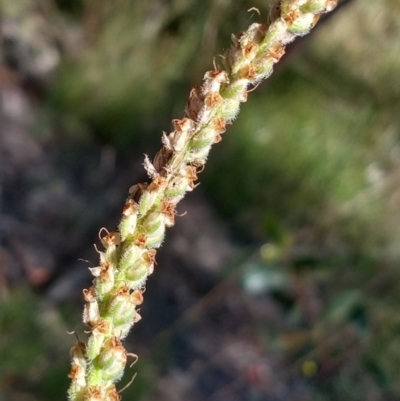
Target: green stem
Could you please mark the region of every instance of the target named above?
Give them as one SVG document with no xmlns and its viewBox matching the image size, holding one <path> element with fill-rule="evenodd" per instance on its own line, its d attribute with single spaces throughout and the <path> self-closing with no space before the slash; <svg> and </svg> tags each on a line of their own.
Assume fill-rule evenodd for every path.
<svg viewBox="0 0 400 401">
<path fill-rule="evenodd" d="M 233 44 L 223 57 L 224 68 L 206 72 L 202 86 L 193 88 L 190 93 L 186 109 L 186 116 L 181 120 L 173 120 L 174 131 L 163 137 L 163 146 L 152 162 L 146 157 L 144 165 L 150 177 L 150 182 L 133 185 L 123 209 L 119 232 L 99 231 L 106 234 L 100 238 L 105 250 L 99 251 L 100 262 L 98 267 L 90 269 L 94 277 L 93 286 L 84 291 L 85 305 L 83 319 L 91 331 L 87 345 L 79 342 L 71 349 L 72 367 L 69 376 L 72 380 L 69 392 L 69 401 L 118 401 L 120 397 L 114 383 L 121 378 L 129 356 L 137 357 L 127 352 L 120 342 L 128 333 L 133 324 L 141 319 L 135 308 L 143 302 L 142 294 L 146 279 L 152 273 L 156 251 L 163 241 L 166 227 L 174 225 L 176 205 L 188 191 L 194 190 L 198 170 L 203 168 L 212 145 L 220 141 L 227 124 L 231 123 L 237 116 L 241 103 L 247 101 L 248 85 L 256 85 L 272 73 L 273 66 L 283 55 L 286 44 L 310 31 L 322 13 L 331 11 L 336 5 L 337 0 L 281 0 L 271 8 L 268 24 L 254 23 L 244 32 L 233 37 Z"/>
</svg>

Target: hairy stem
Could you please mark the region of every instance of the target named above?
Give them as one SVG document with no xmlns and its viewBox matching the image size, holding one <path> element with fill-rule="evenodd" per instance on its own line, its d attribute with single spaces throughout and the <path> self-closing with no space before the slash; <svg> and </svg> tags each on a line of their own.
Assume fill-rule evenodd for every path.
<svg viewBox="0 0 400 401">
<path fill-rule="evenodd" d="M 216 67 L 205 74 L 203 85 L 192 88 L 187 104 L 184 118 L 172 121 L 174 129 L 169 135 L 163 134 L 161 149 L 152 161 L 146 156 L 144 166 L 149 176 L 149 181 L 132 186 L 124 206 L 118 232 L 110 232 L 101 228 L 99 236 L 105 251 L 98 251 L 100 259 L 99 267 L 89 268 L 94 277 L 93 286 L 83 291 L 85 302 L 83 321 L 90 327 L 90 335 L 87 344 L 78 341 L 71 350 L 72 364 L 69 376 L 72 380 L 69 392 L 69 401 L 117 401 L 121 398 L 114 384 L 121 378 L 129 356 L 137 358 L 135 354 L 128 354 L 121 342 L 140 317 L 136 309 L 143 301 L 142 293 L 147 277 L 153 272 L 156 250 L 162 243 L 166 228 L 174 225 L 177 204 L 187 192 L 194 189 L 198 171 L 203 169 L 209 152 L 213 144 L 219 142 L 226 128 L 237 116 L 241 103 L 247 100 L 249 86 L 256 85 L 271 74 L 274 66 L 285 52 L 285 46 L 299 36 L 307 34 L 317 22 L 321 14 L 330 11 L 336 6 L 337 0 L 281 0 L 270 9 L 269 19 L 265 24 L 254 23 L 244 32 L 232 36 L 233 45 L 222 58 L 223 68 Z"/>
</svg>

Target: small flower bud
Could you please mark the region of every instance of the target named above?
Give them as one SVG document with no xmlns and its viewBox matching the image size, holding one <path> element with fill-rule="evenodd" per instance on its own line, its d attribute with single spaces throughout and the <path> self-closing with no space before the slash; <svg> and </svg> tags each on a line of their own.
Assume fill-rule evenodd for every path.
<svg viewBox="0 0 400 401">
<path fill-rule="evenodd" d="M 244 48 L 253 43 L 255 44 L 259 43 L 265 34 L 265 33 L 268 29 L 268 26 L 263 24 L 257 23 L 252 23 L 254 24 L 250 25 L 246 32 L 243 33 L 239 39 L 240 44 L 242 48 Z"/>
<path fill-rule="evenodd" d="M 125 349 L 122 345 L 120 341 L 117 337 L 112 337 L 105 341 L 101 351 L 98 357 L 95 361 L 96 366 L 101 370 L 103 380 L 105 380 L 113 382 L 118 380 L 121 376 L 125 367 L 127 359 L 127 354 Z"/>
<path fill-rule="evenodd" d="M 164 239 L 165 235 L 166 228 L 165 225 L 165 218 L 162 214 L 162 224 L 159 225 L 157 229 L 150 233 L 147 233 L 146 243 L 145 246 L 149 248 L 158 248 L 162 243 Z"/>
<path fill-rule="evenodd" d="M 189 137 L 189 133 L 186 131 L 173 131 L 175 132 L 170 133 L 168 137 L 170 141 L 172 148 L 175 152 L 180 152 L 184 149 L 187 144 L 187 141 Z"/>
<path fill-rule="evenodd" d="M 100 319 L 92 330 L 91 336 L 89 338 L 87 348 L 87 357 L 92 360 L 98 355 L 105 339 L 110 330 L 110 323 L 104 319 Z"/>
<path fill-rule="evenodd" d="M 255 66 L 256 73 L 255 78 L 252 82 L 253 84 L 262 81 L 262 80 L 267 78 L 272 74 L 274 61 L 271 57 L 264 57 L 257 60 L 256 61 L 254 66 Z"/>
<path fill-rule="evenodd" d="M 141 247 L 129 243 L 125 250 L 122 254 L 118 267 L 118 272 L 125 272 L 140 261 L 141 256 L 144 251 Z M 119 274 L 117 278 L 120 278 Z"/>
<path fill-rule="evenodd" d="M 143 216 L 150 210 L 159 195 L 158 188 L 153 186 L 148 186 L 148 189 L 144 189 L 141 195 L 139 202 L 139 208 L 138 210 L 140 215 Z"/>
<path fill-rule="evenodd" d="M 262 40 L 260 44 L 260 50 L 265 51 L 278 42 L 283 43 L 287 43 L 295 37 L 291 37 L 289 41 L 287 30 L 287 23 L 282 19 L 277 19 L 271 24 L 269 29 L 265 36 Z"/>
<path fill-rule="evenodd" d="M 206 126 L 206 127 L 198 132 L 190 141 L 189 145 L 191 150 L 199 150 L 205 147 L 209 146 L 213 144 L 216 132 L 215 128 L 211 126 Z"/>
<path fill-rule="evenodd" d="M 226 100 L 237 98 L 242 93 L 246 90 L 249 83 L 248 79 L 247 79 L 242 76 L 240 78 L 236 79 L 236 81 L 229 86 L 230 87 L 225 88 L 222 94 L 222 95 L 226 102 Z M 243 67 L 246 68 L 248 67 Z"/>
<path fill-rule="evenodd" d="M 323 12 L 326 6 L 327 1 L 325 0 L 308 0 L 304 5 L 300 6 L 300 11 L 303 13 L 316 13 Z"/>
<path fill-rule="evenodd" d="M 135 311 L 135 315 L 134 315 L 132 320 L 122 325 L 116 326 L 112 331 L 112 335 L 116 336 L 121 339 L 124 339 L 129 332 L 133 325 L 141 320 L 141 317 L 137 311 Z"/>
<path fill-rule="evenodd" d="M 134 300 L 131 296 L 129 286 L 124 286 L 115 292 L 111 300 L 108 309 L 107 314 L 112 320 L 115 327 L 126 324 L 126 323 L 131 321 L 135 315 L 135 305 Z"/>
<path fill-rule="evenodd" d="M 195 162 L 199 163 L 204 164 L 205 160 L 206 160 L 211 148 L 211 145 L 207 145 L 209 146 L 204 146 L 203 148 L 196 150 L 191 151 L 189 156 L 188 159 L 189 162 Z"/>
<path fill-rule="evenodd" d="M 104 265 L 97 267 L 93 268 L 89 268 L 89 269 L 95 277 L 94 284 L 96 293 L 101 300 L 113 287 L 114 285 L 115 268 L 109 263 L 107 261 Z"/>
<path fill-rule="evenodd" d="M 240 106 L 240 97 L 245 90 L 239 94 L 237 98 L 225 99 L 221 108 L 220 113 L 223 118 L 227 121 L 230 122 L 234 120 L 237 116 L 239 112 Z"/>
<path fill-rule="evenodd" d="M 135 252 L 132 252 L 132 258 L 129 254 L 129 250 L 127 251 L 128 255 L 126 257 L 123 262 L 123 267 L 121 267 L 121 270 L 124 274 L 124 279 L 129 282 L 129 286 L 132 288 L 138 288 L 142 286 L 145 282 L 149 273 L 149 266 L 151 265 L 146 262 L 147 253 L 151 251 L 144 251 L 138 247 L 135 246 L 135 249 L 140 249 L 140 251 L 136 256 Z"/>
<path fill-rule="evenodd" d="M 225 61 L 225 65 L 228 70 L 230 70 L 231 74 L 234 76 L 236 75 L 238 71 L 248 64 L 247 60 L 243 58 L 243 53 L 242 49 L 238 43 L 237 45 L 233 47 L 227 52 Z"/>
<path fill-rule="evenodd" d="M 149 214 L 143 222 L 142 225 L 144 231 L 145 231 L 147 235 L 150 235 L 156 231 L 160 228 L 160 226 L 164 224 L 164 217 L 159 211 L 155 211 L 155 212 Z"/>
<path fill-rule="evenodd" d="M 121 242 L 121 237 L 119 233 L 115 232 L 109 232 L 104 228 L 102 228 L 99 233 L 99 236 L 101 241 L 103 245 L 106 249 L 105 254 L 105 258 L 109 263 L 114 264 L 115 264 L 118 258 L 118 247 Z M 104 230 L 107 234 L 105 236 L 101 237 L 102 230 L 103 232 Z"/>
<path fill-rule="evenodd" d="M 188 183 L 188 179 L 185 177 L 179 177 L 179 176 L 172 180 L 168 186 L 165 191 L 165 195 L 168 197 L 175 197 L 180 195 L 184 195 L 190 188 Z"/>
<path fill-rule="evenodd" d="M 288 31 L 292 33 L 297 35 L 302 36 L 306 34 L 310 31 L 314 24 L 314 14 L 310 13 L 297 15 L 294 11 L 292 14 L 288 14 L 288 19 L 293 19 L 288 22 Z"/>
<path fill-rule="evenodd" d="M 83 289 L 83 293 L 86 303 L 84 307 L 83 318 L 83 322 L 86 323 L 90 327 L 94 327 L 97 323 L 100 318 L 99 309 L 94 287 L 93 286 L 88 289 Z"/>
<path fill-rule="evenodd" d="M 132 199 L 128 199 L 125 204 L 123 209 L 122 218 L 119 227 L 122 239 L 124 239 L 130 236 L 134 235 L 136 229 L 137 219 L 137 213 L 138 207 L 136 203 Z"/>
</svg>

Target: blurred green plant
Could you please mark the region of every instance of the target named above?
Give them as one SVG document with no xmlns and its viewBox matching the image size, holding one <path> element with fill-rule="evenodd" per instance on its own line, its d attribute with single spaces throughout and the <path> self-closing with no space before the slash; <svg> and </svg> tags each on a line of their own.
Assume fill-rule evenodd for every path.
<svg viewBox="0 0 400 401">
<path fill-rule="evenodd" d="M 0 366 L 0 385 L 1 395 L 11 400 L 21 399 L 32 400 L 38 396 L 43 400 L 53 400 L 60 388 L 65 387 L 65 371 L 67 367 L 67 362 L 63 356 L 69 347 L 65 342 L 66 327 L 58 312 L 50 305 L 44 303 L 33 294 L 29 288 L 19 288 L 18 290 L 10 292 L 7 297 L 2 303 L 0 314 L 0 325 L 2 332 L 0 339 L 0 353 L 1 357 Z M 30 394 L 32 388 L 35 388 L 34 394 Z M 18 388 L 17 392 L 13 391 L 14 387 Z"/>
</svg>

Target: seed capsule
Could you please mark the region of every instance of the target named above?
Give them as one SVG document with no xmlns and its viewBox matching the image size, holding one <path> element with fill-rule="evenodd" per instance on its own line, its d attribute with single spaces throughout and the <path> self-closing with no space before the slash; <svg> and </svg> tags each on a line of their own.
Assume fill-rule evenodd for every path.
<svg viewBox="0 0 400 401">
<path fill-rule="evenodd" d="M 130 245 L 124 252 L 121 257 L 120 262 L 118 266 L 118 270 L 123 273 L 127 271 L 133 266 L 134 266 L 138 263 L 140 263 L 141 256 L 144 252 L 142 248 L 135 245 Z"/>
<path fill-rule="evenodd" d="M 288 14 L 287 18 L 288 26 L 288 31 L 292 33 L 297 35 L 302 36 L 306 34 L 310 31 L 313 26 L 314 22 L 314 14 L 310 13 L 304 14 L 297 13 L 293 11 L 293 12 Z"/>
<path fill-rule="evenodd" d="M 301 6 L 300 7 L 300 11 L 303 13 L 316 13 L 323 12 L 326 6 L 327 0 L 310 0 L 305 4 Z"/>
<path fill-rule="evenodd" d="M 147 233 L 147 236 L 145 246 L 149 248 L 158 248 L 162 243 L 164 239 L 165 235 L 166 228 L 165 225 L 165 218 L 162 214 L 162 222 L 158 227 L 157 229 L 150 233 Z"/>
<path fill-rule="evenodd" d="M 146 188 L 148 189 L 144 189 L 141 195 L 139 202 L 139 208 L 138 210 L 140 215 L 143 216 L 150 210 L 159 195 L 158 188 L 160 187 L 156 186 L 152 186 L 151 184 Z"/>
<path fill-rule="evenodd" d="M 187 177 L 178 176 L 173 180 L 171 181 L 169 185 L 165 191 L 166 196 L 170 197 L 174 197 L 183 195 L 187 192 L 185 191 L 191 190 L 189 184 Z"/>
<path fill-rule="evenodd" d="M 216 130 L 213 125 L 209 125 L 199 131 L 190 141 L 189 145 L 191 150 L 200 150 L 205 147 L 210 146 L 213 142 L 215 137 L 216 131 Z"/>
<path fill-rule="evenodd" d="M 96 293 L 101 300 L 113 287 L 115 279 L 115 268 L 109 263 L 107 262 L 103 265 L 98 267 L 92 268 L 88 268 L 95 277 L 94 284 Z"/>
<path fill-rule="evenodd" d="M 237 116 L 239 112 L 240 106 L 240 96 L 244 91 L 239 94 L 238 98 L 226 99 L 225 99 L 220 111 L 221 115 L 225 120 L 230 122 L 234 120 Z"/>
<path fill-rule="evenodd" d="M 99 237 L 103 245 L 106 249 L 105 254 L 105 259 L 111 264 L 115 264 L 118 259 L 118 247 L 121 242 L 121 237 L 119 233 L 115 232 L 108 232 L 108 230 L 104 228 L 102 228 L 99 232 Z M 104 230 L 106 233 L 106 235 L 102 237 L 101 234 Z"/>
<path fill-rule="evenodd" d="M 115 327 L 118 326 L 123 325 L 132 320 L 135 314 L 135 304 L 132 299 L 130 294 L 130 290 L 128 286 L 123 286 L 115 292 L 111 300 L 107 311 L 107 315 L 111 318 Z"/>
<path fill-rule="evenodd" d="M 113 382 L 118 380 L 121 376 L 125 367 L 127 359 L 127 354 L 125 349 L 122 345 L 120 341 L 117 337 L 112 337 L 105 341 L 101 352 L 95 362 L 97 366 L 102 372 L 102 376 L 103 380 L 107 380 Z"/>
<path fill-rule="evenodd" d="M 126 280 L 131 288 L 138 288 L 144 285 L 148 275 L 150 274 L 150 263 L 147 262 L 147 254 L 153 250 L 144 251 L 138 247 L 134 247 L 140 249 L 140 251 L 137 256 L 132 253 L 132 257 L 128 254 L 122 263 L 121 271 L 124 276 L 125 277 L 121 276 L 121 281 Z"/>
<path fill-rule="evenodd" d="M 120 233 L 123 240 L 129 236 L 134 235 L 136 229 L 137 219 L 137 213 L 138 207 L 136 203 L 132 199 L 128 199 L 125 204 L 123 210 L 122 214 L 122 218 L 119 227 Z"/>
<path fill-rule="evenodd" d="M 83 318 L 83 322 L 87 324 L 90 327 L 94 327 L 97 323 L 100 318 L 99 309 L 96 294 L 93 286 L 88 289 L 83 289 L 83 293 L 86 303 L 84 307 Z"/>
<path fill-rule="evenodd" d="M 164 225 L 164 217 L 159 211 L 155 211 L 155 212 L 149 214 L 144 221 L 142 225 L 144 230 L 148 236 L 150 236 L 159 229 L 161 225 Z"/>
<path fill-rule="evenodd" d="M 104 319 L 100 319 L 92 330 L 92 333 L 88 340 L 87 353 L 87 357 L 92 360 L 98 355 L 100 351 L 106 336 L 108 334 L 110 327 L 110 323 Z"/>
</svg>

